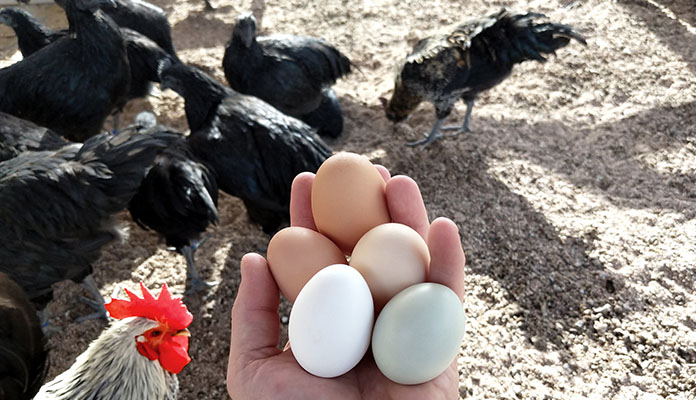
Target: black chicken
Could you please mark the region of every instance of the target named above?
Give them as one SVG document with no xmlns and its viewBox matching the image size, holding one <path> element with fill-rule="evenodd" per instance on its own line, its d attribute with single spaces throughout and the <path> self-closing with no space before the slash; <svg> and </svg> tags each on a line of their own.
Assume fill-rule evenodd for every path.
<svg viewBox="0 0 696 400">
<path fill-rule="evenodd" d="M 193 152 L 215 171 L 219 188 L 224 191 L 243 200 L 251 220 L 261 225 L 265 233 L 273 233 L 289 216 L 289 203 L 291 182 L 297 174 L 304 171 L 315 172 L 331 152 L 310 126 L 279 111 L 267 103 L 255 97 L 241 94 L 222 85 L 201 71 L 190 66 L 178 63 L 163 66 L 160 76 L 162 87 L 173 89 L 185 99 L 186 116 L 191 132 L 187 140 Z"/>
<path fill-rule="evenodd" d="M 167 245 L 173 247 L 186 258 L 189 277 L 192 281 L 188 291 L 196 291 L 208 285 L 200 278 L 194 264 L 194 253 L 200 243 L 199 238 L 211 223 L 216 224 L 219 219 L 217 208 L 218 189 L 215 176 L 191 151 L 183 136 L 162 126 L 154 125 L 138 127 L 138 132 L 148 135 L 157 132 L 169 132 L 180 136 L 157 156 L 153 165 L 129 205 L 130 212 L 135 222 L 144 229 L 153 229 L 165 237 Z"/>
<path fill-rule="evenodd" d="M 0 112 L 0 161 L 4 161 L 13 158 L 26 151 L 55 150 L 65 146 L 69 143 L 59 135 L 46 128 L 37 125 L 29 121 L 24 120 L 5 113 Z"/>
<path fill-rule="evenodd" d="M 172 56 L 145 35 L 128 28 L 121 28 L 126 46 L 131 79 L 127 96 L 123 98 L 123 102 L 147 96 L 152 88 L 152 82 L 158 82 L 157 67 L 164 58 L 176 59 L 176 56 Z M 19 49 L 25 58 L 47 45 L 68 34 L 68 29 L 54 31 L 38 22 L 30 13 L 18 8 L 7 8 L 0 11 L 0 20 L 13 28 L 17 36 Z M 126 104 L 117 104 L 119 110 Z"/>
<path fill-rule="evenodd" d="M 14 30 L 17 35 L 18 47 L 23 56 L 26 57 L 49 44 L 66 35 L 68 31 L 55 31 L 48 28 L 35 19 L 31 14 L 23 9 L 14 7 L 0 9 L 0 23 L 7 25 Z"/>
<path fill-rule="evenodd" d="M 25 152 L 12 159 L 0 163 L 0 238 L 0 272 L 6 273 L 21 286 L 40 309 L 51 298 L 52 284 L 67 279 L 83 281 L 98 300 L 102 300 L 91 276 L 91 263 L 95 261 L 104 245 L 124 235 L 113 215 L 127 207 L 159 150 L 167 146 L 174 139 L 167 134 L 147 135 L 124 133 L 117 136 L 102 134 L 88 139 L 84 144 L 73 143 L 54 151 Z"/>
<path fill-rule="evenodd" d="M 230 41 L 227 46 L 223 60 L 223 67 L 226 78 L 232 88 L 236 91 L 258 97 L 287 114 L 303 120 L 318 129 L 318 133 L 323 136 L 337 137 L 342 132 L 343 120 L 342 112 L 338 102 L 326 97 L 331 95 L 327 90 L 340 78 L 348 74 L 352 68 L 350 60 L 330 44 L 319 38 L 285 35 L 256 36 L 257 30 L 255 17 L 250 13 L 238 16 Z M 316 110 L 317 114 L 306 116 Z"/>
<path fill-rule="evenodd" d="M 64 8 L 69 22 L 71 34 L 43 48 L 17 63 L 0 70 L 0 110 L 49 128 L 73 141 L 83 141 L 99 132 L 105 119 L 118 104 L 123 104 L 128 90 L 130 75 L 124 40 L 118 26 L 110 19 L 98 11 L 98 7 L 114 0 L 58 0 L 59 5 Z"/>
<path fill-rule="evenodd" d="M 389 119 L 395 122 L 403 120 L 423 101 L 432 102 L 435 106 L 437 119 L 431 131 L 425 139 L 409 143 L 409 145 L 426 145 L 438 138 L 440 130 L 457 130 L 457 133 L 470 131 L 469 122 L 475 98 L 478 94 L 495 86 L 509 76 L 515 64 L 528 60 L 547 61 L 541 54 L 551 54 L 574 39 L 585 45 L 585 39 L 568 26 L 550 22 L 534 23 L 534 18 L 544 18 L 543 14 L 531 13 L 513 15 L 504 10 L 485 18 L 473 20 L 459 25 L 452 33 L 433 36 L 420 40 L 402 63 L 395 81 L 394 93 L 389 101 L 382 99 Z M 443 121 L 451 112 L 456 102 L 460 98 L 468 105 L 463 125 L 439 128 Z"/>
<path fill-rule="evenodd" d="M 28 400 L 33 398 L 43 383 L 47 370 L 47 354 L 44 337 L 36 312 L 22 288 L 7 275 L 0 272 L 0 328 L 0 399 L 13 400 Z"/>
<path fill-rule="evenodd" d="M 131 29 L 140 33 L 146 36 L 156 43 L 159 47 L 172 56 L 176 57 L 176 53 L 173 44 L 171 36 L 171 27 L 168 21 L 166 14 L 161 8 L 142 0 L 115 0 L 116 7 L 103 8 L 104 13 L 110 16 L 119 26 Z"/>
</svg>

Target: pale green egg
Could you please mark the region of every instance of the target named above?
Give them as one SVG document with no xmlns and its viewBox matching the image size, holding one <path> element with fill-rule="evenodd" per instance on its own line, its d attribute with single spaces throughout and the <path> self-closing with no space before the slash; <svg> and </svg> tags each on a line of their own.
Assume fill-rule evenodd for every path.
<svg viewBox="0 0 696 400">
<path fill-rule="evenodd" d="M 380 313 L 375 323 L 372 339 L 372 350 L 376 364 L 384 375 L 392 381 L 402 384 L 418 384 L 426 382 L 436 377 L 447 369 L 458 353 L 465 330 L 465 317 L 462 303 L 456 294 L 446 286 L 433 283 L 421 283 L 406 288 L 391 299 Z"/>
</svg>

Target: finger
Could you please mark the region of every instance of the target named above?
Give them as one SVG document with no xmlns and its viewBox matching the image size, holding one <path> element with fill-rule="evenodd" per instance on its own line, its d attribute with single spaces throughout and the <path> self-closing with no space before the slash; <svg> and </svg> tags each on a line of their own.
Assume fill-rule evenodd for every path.
<svg viewBox="0 0 696 400">
<path fill-rule="evenodd" d="M 256 253 L 248 253 L 241 260 L 241 268 L 242 280 L 232 310 L 229 368 L 246 365 L 251 361 L 268 357 L 278 353 L 277 345 L 279 340 L 280 328 L 280 322 L 277 312 L 280 300 L 279 290 L 264 258 Z"/>
<path fill-rule="evenodd" d="M 465 261 L 465 256 L 462 246 L 457 226 L 450 220 L 446 218 L 437 218 L 430 226 L 427 242 L 430 250 L 431 259 L 429 275 L 429 281 L 442 284 L 450 288 L 462 299 L 464 295 L 465 277 L 464 271 Z"/>
<path fill-rule="evenodd" d="M 388 182 L 391 176 L 390 173 L 387 168 L 383 166 L 378 164 L 374 164 L 380 174 L 385 181 L 386 182 Z"/>
<path fill-rule="evenodd" d="M 393 222 L 404 224 L 414 229 L 426 240 L 428 235 L 429 223 L 426 209 L 420 191 L 416 182 L 410 177 L 400 175 L 392 178 L 386 183 L 386 190 L 387 202 L 390 215 Z"/>
<path fill-rule="evenodd" d="M 311 188 L 316 174 L 308 172 L 304 172 L 297 175 L 292 181 L 289 212 L 290 210 L 290 222 L 291 226 L 296 226 L 303 227 L 314 230 L 317 230 L 312 214 L 311 203 Z"/>
</svg>

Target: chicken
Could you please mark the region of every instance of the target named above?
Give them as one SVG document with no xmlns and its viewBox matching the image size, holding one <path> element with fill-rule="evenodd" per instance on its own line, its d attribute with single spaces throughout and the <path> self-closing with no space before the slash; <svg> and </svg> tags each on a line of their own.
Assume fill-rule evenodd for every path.
<svg viewBox="0 0 696 400">
<path fill-rule="evenodd" d="M 218 190 L 215 176 L 191 151 L 182 135 L 159 154 L 137 192 L 129 204 L 129 210 L 135 222 L 144 229 L 150 228 L 163 235 L 167 244 L 183 255 L 187 263 L 188 273 L 191 280 L 189 291 L 194 292 L 206 287 L 210 284 L 201 280 L 195 267 L 194 253 L 200 244 L 199 240 L 201 235 L 211 223 L 216 225 L 219 220 L 217 209 Z M 140 129 L 141 134 L 151 134 L 155 132 L 173 132 L 164 126 L 156 125 L 145 126 Z"/>
<path fill-rule="evenodd" d="M 46 128 L 37 125 L 29 121 L 24 120 L 5 113 L 0 112 L 0 162 L 13 158 L 26 151 L 55 150 L 65 146 L 70 143 L 59 135 Z"/>
<path fill-rule="evenodd" d="M 547 61 L 543 54 L 551 54 L 568 44 L 571 38 L 585 45 L 585 39 L 570 27 L 551 22 L 535 23 L 533 19 L 544 18 L 543 14 L 531 13 L 512 15 L 504 9 L 485 18 L 469 21 L 460 25 L 451 33 L 431 36 L 418 42 L 411 53 L 401 63 L 395 82 L 394 91 L 390 100 L 382 99 L 388 119 L 395 122 L 403 120 L 424 100 L 434 103 L 437 119 L 432 129 L 425 139 L 409 143 L 409 145 L 427 145 L 438 138 L 440 130 L 455 130 L 459 133 L 470 131 L 469 122 L 475 98 L 478 94 L 495 86 L 509 76 L 514 65 L 527 60 Z M 451 112 L 456 102 L 460 97 L 468 106 L 462 126 L 440 128 L 443 121 Z"/>
<path fill-rule="evenodd" d="M 185 112 L 191 132 L 187 139 L 193 153 L 214 170 L 220 189 L 243 200 L 251 220 L 261 225 L 265 233 L 272 233 L 285 221 L 289 220 L 289 203 L 291 182 L 297 174 L 304 171 L 315 172 L 324 160 L 331 155 L 331 151 L 308 125 L 279 111 L 267 103 L 255 97 L 241 94 L 220 84 L 201 71 L 190 66 L 178 63 L 163 66 L 160 75 L 162 87 L 173 89 L 185 99 Z"/>
<path fill-rule="evenodd" d="M 142 0 L 115 0 L 116 7 L 103 8 L 104 13 L 113 19 L 119 26 L 131 29 L 140 33 L 149 38 L 167 53 L 176 58 L 176 53 L 171 36 L 171 27 L 168 21 L 166 14 L 161 8 Z"/>
<path fill-rule="evenodd" d="M 0 23 L 7 25 L 17 33 L 18 46 L 24 58 L 58 39 L 66 35 L 67 31 L 54 31 L 43 25 L 33 17 L 30 13 L 23 9 L 14 7 L 0 9 Z"/>
<path fill-rule="evenodd" d="M 123 102 L 146 96 L 151 92 L 153 82 L 158 82 L 157 67 L 164 58 L 176 59 L 176 57 L 169 54 L 148 37 L 138 32 L 128 28 L 120 28 L 125 41 L 131 79 L 127 95 L 123 98 Z M 0 11 L 0 21 L 12 27 L 17 36 L 19 49 L 25 58 L 47 45 L 68 34 L 67 29 L 54 31 L 41 24 L 30 13 L 18 8 L 7 8 Z M 126 104 L 117 104 L 116 107 L 120 110 Z"/>
<path fill-rule="evenodd" d="M 47 370 L 47 355 L 43 333 L 36 313 L 23 289 L 6 274 L 0 273 L 0 338 L 0 399 L 28 400 L 32 399 L 42 384 Z"/>
<path fill-rule="evenodd" d="M 325 91 L 340 78 L 351 72 L 351 61 L 333 46 L 322 39 L 289 35 L 273 35 L 257 37 L 256 20 L 250 12 L 237 17 L 231 39 L 226 48 L 223 60 L 223 67 L 226 78 L 232 88 L 238 92 L 255 96 L 269 103 L 284 113 L 307 122 L 320 123 L 314 126 L 321 136 L 338 137 L 342 130 L 342 112 L 338 103 L 323 99 L 329 94 Z M 325 116 L 315 117 L 308 120 L 306 116 L 317 109 L 324 100 L 325 104 L 321 111 Z M 339 124 L 333 123 L 322 125 L 321 121 L 341 120 Z M 325 107 L 333 103 L 335 107 Z"/>
<path fill-rule="evenodd" d="M 100 132 L 104 121 L 118 104 L 123 104 L 128 88 L 130 76 L 125 44 L 118 26 L 96 8 L 114 0 L 58 0 L 58 4 L 64 8 L 69 22 L 71 35 L 60 39 L 36 52 L 19 62 L 0 70 L 0 111 L 5 112 L 47 127 L 73 141 L 82 141 Z"/>
<path fill-rule="evenodd" d="M 118 136 L 103 134 L 91 138 L 83 144 L 73 143 L 54 151 L 25 152 L 0 164 L 0 238 L 0 271 L 7 274 L 22 287 L 39 309 L 52 298 L 52 284 L 68 279 L 78 282 L 83 281 L 97 301 L 96 308 L 103 307 L 103 301 L 91 275 L 91 263 L 97 259 L 103 246 L 110 242 L 124 237 L 124 231 L 113 215 L 126 208 L 152 163 L 158 151 L 167 146 L 173 139 L 170 135 L 162 134 L 148 136 L 124 133 Z"/>
<path fill-rule="evenodd" d="M 113 299 L 106 305 L 109 315 L 117 320 L 95 340 L 89 346 L 86 351 L 79 355 L 71 367 L 51 381 L 42 386 L 34 400 L 65 400 L 84 399 L 107 400 L 175 400 L 178 393 L 178 373 L 191 361 L 188 352 L 190 334 L 187 328 L 194 318 L 180 298 L 172 298 L 165 283 L 156 299 L 141 282 L 142 298 L 127 289 L 129 300 Z"/>
</svg>

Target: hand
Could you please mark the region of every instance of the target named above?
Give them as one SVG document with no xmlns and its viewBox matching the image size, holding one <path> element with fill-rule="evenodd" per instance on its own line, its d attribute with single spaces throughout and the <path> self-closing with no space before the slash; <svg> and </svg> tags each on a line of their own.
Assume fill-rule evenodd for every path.
<svg viewBox="0 0 696 400">
<path fill-rule="evenodd" d="M 233 399 L 398 399 L 457 399 L 459 379 L 455 360 L 446 371 L 431 381 L 418 385 L 401 385 L 388 380 L 378 369 L 369 350 L 359 364 L 346 374 L 331 379 L 319 378 L 308 373 L 298 364 L 288 346 L 281 350 L 277 348 L 280 332 L 280 324 L 277 312 L 280 300 L 280 293 L 265 259 L 258 254 L 248 253 L 241 260 L 242 280 L 232 310 L 232 333 L 227 375 L 227 389 Z M 425 207 L 416 182 L 405 176 L 391 177 L 385 167 L 377 166 L 386 182 L 386 197 L 392 221 L 410 226 L 426 240 L 431 254 L 429 281 L 443 284 L 451 288 L 461 299 L 464 293 L 464 271 L 465 259 L 456 225 L 449 219 L 439 218 L 429 223 Z M 292 185 L 290 207 L 291 224 L 316 230 L 311 211 L 311 188 L 315 174 L 303 173 L 296 177 Z"/>
</svg>

